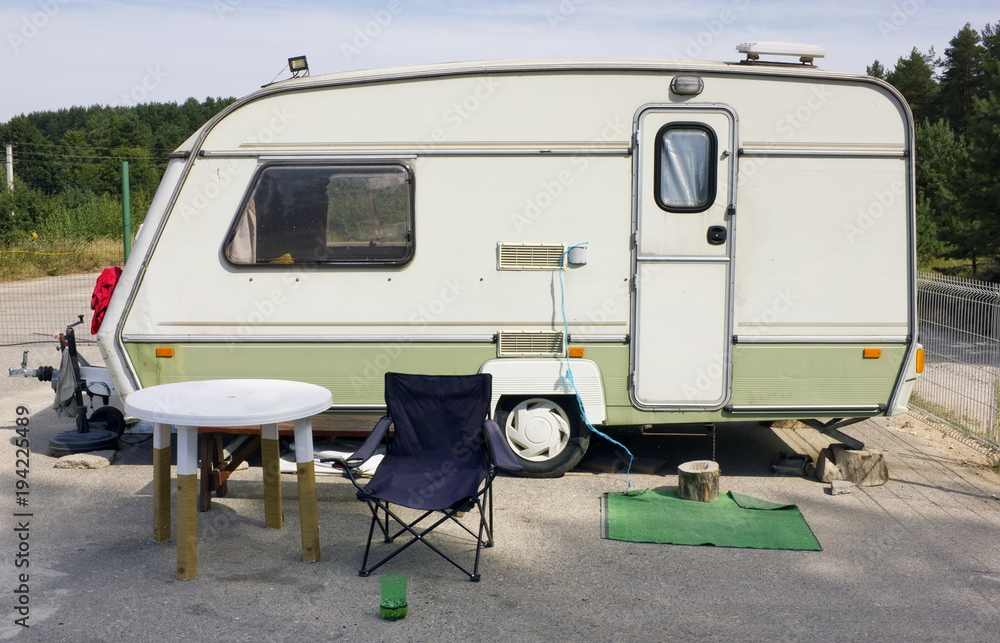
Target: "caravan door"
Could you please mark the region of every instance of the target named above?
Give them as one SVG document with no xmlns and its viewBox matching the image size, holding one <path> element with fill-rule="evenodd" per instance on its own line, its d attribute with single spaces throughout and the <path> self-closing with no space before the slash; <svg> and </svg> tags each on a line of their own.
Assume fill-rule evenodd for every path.
<svg viewBox="0 0 1000 643">
<path fill-rule="evenodd" d="M 631 370 L 630 394 L 635 407 L 654 410 L 714 410 L 722 407 L 729 399 L 731 376 L 733 246 L 735 227 L 735 149 L 737 118 L 730 108 L 719 105 L 650 106 L 640 110 L 635 119 L 634 210 Z"/>
</svg>

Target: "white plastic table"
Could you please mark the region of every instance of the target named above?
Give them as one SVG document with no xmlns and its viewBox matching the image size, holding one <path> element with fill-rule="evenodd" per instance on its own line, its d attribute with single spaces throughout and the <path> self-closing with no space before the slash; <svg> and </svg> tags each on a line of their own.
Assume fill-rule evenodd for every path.
<svg viewBox="0 0 1000 643">
<path fill-rule="evenodd" d="M 265 525 L 280 529 L 283 525 L 278 457 L 278 422 L 293 421 L 297 469 L 303 561 L 319 561 L 320 551 L 311 416 L 328 409 L 333 402 L 329 390 L 312 384 L 282 380 L 229 379 L 175 383 L 148 387 L 128 395 L 125 401 L 126 412 L 136 418 L 154 422 L 153 444 L 154 540 L 162 543 L 170 538 L 170 424 L 177 428 L 177 577 L 183 581 L 197 577 L 198 427 L 260 425 L 262 433 L 262 459 L 265 489 Z"/>
</svg>

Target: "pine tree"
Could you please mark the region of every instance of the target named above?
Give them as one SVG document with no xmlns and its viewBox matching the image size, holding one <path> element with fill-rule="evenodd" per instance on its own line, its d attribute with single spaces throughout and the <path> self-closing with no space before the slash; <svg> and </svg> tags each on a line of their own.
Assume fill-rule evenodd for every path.
<svg viewBox="0 0 1000 643">
<path fill-rule="evenodd" d="M 872 64 L 866 67 L 866 74 L 872 77 L 884 80 L 886 79 L 887 71 L 877 58 Z"/>
<path fill-rule="evenodd" d="M 934 77 L 937 63 L 933 47 L 925 55 L 914 46 L 908 58 L 900 57 L 894 69 L 886 75 L 886 80 L 899 90 L 907 100 L 914 117 L 915 122 L 920 122 L 926 119 L 937 120 L 937 102 L 939 87 Z"/>
<path fill-rule="evenodd" d="M 985 46 L 983 59 L 982 96 L 974 98 L 968 126 L 969 153 L 970 167 L 968 181 L 970 187 L 966 200 L 973 217 L 980 223 L 983 235 L 992 243 L 992 254 L 995 258 L 1000 250 L 1000 162 L 1000 33 L 1000 22 L 995 26 L 987 26 L 982 33 L 982 40 Z"/>
<path fill-rule="evenodd" d="M 940 113 L 949 120 L 956 133 L 960 135 L 965 133 L 973 106 L 974 100 L 984 95 L 983 80 L 983 59 L 986 49 L 980 44 L 981 38 L 979 33 L 967 22 L 965 26 L 950 42 L 950 47 L 946 48 L 943 62 L 944 70 L 941 77 L 939 98 L 940 104 Z"/>
</svg>

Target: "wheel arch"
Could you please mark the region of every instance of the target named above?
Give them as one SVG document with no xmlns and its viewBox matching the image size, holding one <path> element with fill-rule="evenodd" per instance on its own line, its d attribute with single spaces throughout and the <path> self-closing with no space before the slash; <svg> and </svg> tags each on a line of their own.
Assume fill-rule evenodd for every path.
<svg viewBox="0 0 1000 643">
<path fill-rule="evenodd" d="M 496 413 L 500 399 L 504 397 L 535 397 L 550 398 L 558 396 L 574 396 L 578 394 L 588 422 L 592 425 L 606 424 L 607 415 L 603 380 L 599 366 L 593 361 L 584 359 L 540 358 L 500 358 L 484 362 L 479 372 L 492 374 L 492 397 L 490 405 L 491 413 Z M 572 368 L 572 384 L 568 376 L 567 368 Z"/>
</svg>

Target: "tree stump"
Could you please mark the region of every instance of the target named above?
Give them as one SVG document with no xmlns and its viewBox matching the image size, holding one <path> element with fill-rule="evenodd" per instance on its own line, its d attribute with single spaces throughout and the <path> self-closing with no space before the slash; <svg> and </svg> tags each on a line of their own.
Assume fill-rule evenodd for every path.
<svg viewBox="0 0 1000 643">
<path fill-rule="evenodd" d="M 718 498 L 720 470 L 719 466 L 715 461 L 702 460 L 683 463 L 678 466 L 678 496 L 684 499 L 710 503 Z"/>
</svg>

